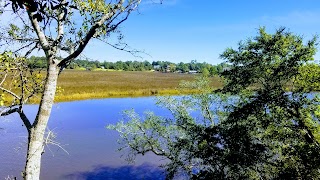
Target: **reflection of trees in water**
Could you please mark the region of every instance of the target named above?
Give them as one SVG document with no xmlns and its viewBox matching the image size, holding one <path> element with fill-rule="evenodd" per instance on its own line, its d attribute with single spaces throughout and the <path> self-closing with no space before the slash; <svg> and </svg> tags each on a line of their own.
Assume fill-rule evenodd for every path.
<svg viewBox="0 0 320 180">
<path fill-rule="evenodd" d="M 165 179 L 165 175 L 163 170 L 156 166 L 148 163 L 146 163 L 139 166 L 129 165 L 117 167 L 105 166 L 99 166 L 95 168 L 91 171 L 83 172 L 77 172 L 70 174 L 65 175 L 63 178 L 66 179 L 83 179 L 88 180 L 93 179 L 98 180 L 103 179 L 107 179 L 132 180 L 138 180 L 142 179 L 147 180 L 160 180 Z"/>
</svg>

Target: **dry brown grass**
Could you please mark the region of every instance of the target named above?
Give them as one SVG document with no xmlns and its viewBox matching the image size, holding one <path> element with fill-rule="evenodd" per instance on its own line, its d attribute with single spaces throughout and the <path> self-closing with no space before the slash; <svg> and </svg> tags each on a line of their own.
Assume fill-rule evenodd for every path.
<svg viewBox="0 0 320 180">
<path fill-rule="evenodd" d="M 177 94 L 178 92 L 176 89 L 182 80 L 190 81 L 194 79 L 196 75 L 188 74 L 167 73 L 151 72 L 121 72 L 115 71 L 111 72 L 103 71 L 88 71 L 66 70 L 59 76 L 58 84 L 63 90 L 63 92 L 58 93 L 55 99 L 57 102 L 96 98 L 119 97 L 144 96 L 148 96 L 158 94 Z M 219 78 L 212 78 L 213 86 L 217 88 L 222 85 Z"/>
</svg>

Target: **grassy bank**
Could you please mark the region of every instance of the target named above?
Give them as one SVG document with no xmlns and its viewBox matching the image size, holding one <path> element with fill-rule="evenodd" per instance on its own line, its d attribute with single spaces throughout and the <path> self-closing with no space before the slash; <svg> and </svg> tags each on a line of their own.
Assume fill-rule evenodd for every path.
<svg viewBox="0 0 320 180">
<path fill-rule="evenodd" d="M 119 72 L 115 71 L 111 72 L 105 71 L 88 71 L 66 70 L 59 76 L 58 84 L 63 90 L 62 92 L 58 92 L 55 100 L 56 102 L 78 100 L 96 98 L 121 97 L 149 96 L 159 94 L 177 94 L 178 92 L 176 89 L 181 81 L 184 80 L 188 81 L 193 80 L 196 75 L 188 74 L 167 73 L 151 72 L 124 72 L 126 71 Z M 221 83 L 218 78 L 212 78 L 213 87 L 221 87 Z"/>
</svg>

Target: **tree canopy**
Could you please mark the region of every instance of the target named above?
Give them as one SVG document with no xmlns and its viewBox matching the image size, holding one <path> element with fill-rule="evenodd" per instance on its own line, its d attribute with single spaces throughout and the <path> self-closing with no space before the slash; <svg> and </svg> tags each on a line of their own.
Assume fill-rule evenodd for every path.
<svg viewBox="0 0 320 180">
<path fill-rule="evenodd" d="M 149 112 L 143 118 L 133 112 L 127 113 L 127 120 L 109 127 L 120 132 L 122 147 L 130 149 L 129 158 L 152 151 L 156 155 L 165 157 L 169 161 L 164 166 L 167 171 L 167 178 L 171 179 L 183 175 L 192 179 L 319 179 L 320 161 L 319 145 L 320 139 L 320 100 L 312 90 L 319 88 L 319 65 L 311 63 L 316 50 L 317 39 L 313 38 L 305 43 L 302 38 L 282 28 L 278 29 L 274 34 L 268 34 L 264 28 L 260 28 L 256 37 L 240 43 L 237 49 L 228 48 L 220 56 L 232 66 L 221 73 L 226 83 L 223 89 L 212 91 L 206 78 L 200 78 L 192 83 L 184 83 L 183 88 L 198 88 L 201 93 L 188 96 L 160 98 L 159 105 L 169 110 L 173 116 L 167 117 L 161 117 Z"/>
<path fill-rule="evenodd" d="M 156 61 L 150 62 L 146 60 L 142 61 L 119 61 L 113 62 L 103 61 L 103 62 L 96 60 L 95 61 L 86 59 L 82 59 L 78 58 L 71 62 L 69 66 L 65 67 L 68 69 L 84 69 L 93 70 L 101 68 L 106 69 L 118 70 L 131 71 L 146 71 L 153 70 L 163 72 L 165 72 L 169 66 L 170 72 L 174 72 L 187 73 L 192 70 L 202 74 L 205 71 L 207 75 L 214 76 L 219 75 L 217 74 L 225 69 L 229 68 L 230 65 L 226 64 L 227 63 L 222 63 L 215 65 L 210 64 L 205 62 L 201 63 L 196 61 L 192 61 L 188 63 L 182 63 L 184 62 L 176 63 L 165 61 Z M 47 67 L 46 58 L 44 57 L 30 56 L 32 57 L 27 58 L 27 63 L 29 68 L 34 69 L 39 69 Z"/>
</svg>

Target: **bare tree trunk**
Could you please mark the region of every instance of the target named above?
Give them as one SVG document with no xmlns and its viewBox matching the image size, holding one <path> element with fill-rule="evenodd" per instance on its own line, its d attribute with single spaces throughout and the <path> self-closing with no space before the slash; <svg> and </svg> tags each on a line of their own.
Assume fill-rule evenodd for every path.
<svg viewBox="0 0 320 180">
<path fill-rule="evenodd" d="M 28 139 L 28 144 L 27 157 L 26 162 L 25 171 L 23 175 L 24 179 L 29 180 L 37 180 L 40 176 L 41 158 L 44 148 L 44 137 L 47 126 L 48 121 L 50 116 L 53 103 L 56 89 L 57 82 L 59 69 L 57 67 L 55 63 L 49 63 L 47 71 L 47 78 L 45 83 L 44 92 L 40 104 L 39 108 L 38 113 L 30 131 Z"/>
</svg>

